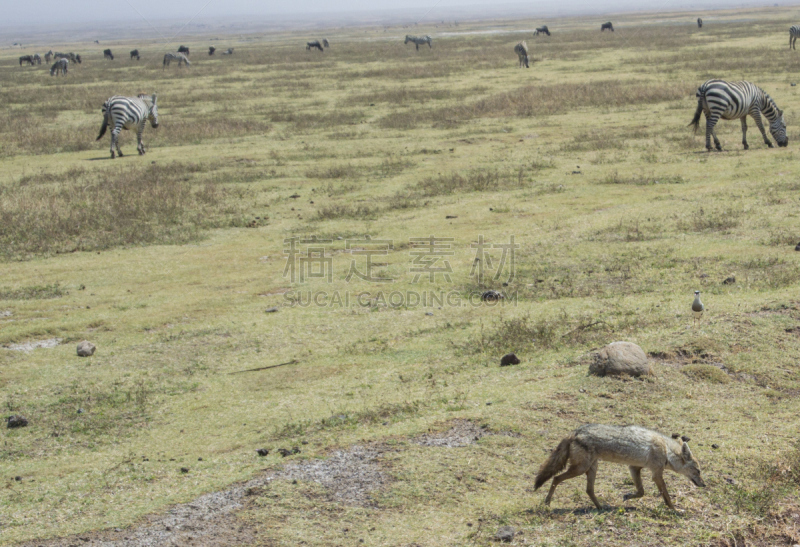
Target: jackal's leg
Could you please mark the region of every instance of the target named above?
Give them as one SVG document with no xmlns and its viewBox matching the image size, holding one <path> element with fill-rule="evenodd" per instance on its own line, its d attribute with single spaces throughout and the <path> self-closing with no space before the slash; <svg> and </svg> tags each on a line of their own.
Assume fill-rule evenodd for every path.
<svg viewBox="0 0 800 547">
<path fill-rule="evenodd" d="M 626 494 L 623 496 L 623 500 L 628 501 L 626 500 L 640 498 L 644 496 L 644 490 L 641 477 L 641 467 L 633 466 L 628 467 L 636 489 L 636 493 Z"/>
<path fill-rule="evenodd" d="M 675 510 L 667 490 L 666 485 L 663 478 L 663 469 L 658 471 L 653 471 L 653 479 L 657 486 L 666 504 L 670 509 Z"/>
<path fill-rule="evenodd" d="M 585 461 L 577 465 L 573 464 L 563 473 L 554 477 L 551 487 L 545 500 L 545 505 L 549 505 L 556 488 L 561 482 L 581 475 L 587 473 L 587 472 L 591 466 L 591 461 Z"/>
<path fill-rule="evenodd" d="M 594 491 L 594 484 L 598 467 L 598 461 L 595 461 L 591 466 L 587 472 L 587 485 L 586 492 L 597 508 L 601 511 L 602 506 L 596 497 Z"/>
</svg>

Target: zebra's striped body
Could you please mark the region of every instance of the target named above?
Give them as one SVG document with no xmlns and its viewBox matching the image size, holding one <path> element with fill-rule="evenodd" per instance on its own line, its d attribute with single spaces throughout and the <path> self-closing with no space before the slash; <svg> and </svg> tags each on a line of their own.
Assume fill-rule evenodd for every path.
<svg viewBox="0 0 800 547">
<path fill-rule="evenodd" d="M 330 45 L 327 39 L 324 38 L 322 41 L 322 44 L 324 48 L 329 48 L 330 46 Z"/>
<path fill-rule="evenodd" d="M 324 51 L 323 47 L 319 41 L 315 40 L 314 41 L 308 42 L 307 41 L 306 48 L 307 50 L 311 50 L 313 48 L 317 49 L 320 51 Z"/>
<path fill-rule="evenodd" d="M 798 37 L 800 37 L 800 25 L 792 25 L 789 30 L 790 34 L 790 38 L 789 45 L 790 49 L 795 49 L 795 43 Z"/>
<path fill-rule="evenodd" d="M 721 151 L 721 145 L 715 133 L 714 127 L 720 118 L 728 120 L 740 119 L 742 126 L 742 143 L 745 150 L 749 148 L 746 139 L 747 126 L 746 119 L 748 115 L 752 116 L 763 137 L 765 143 L 772 149 L 773 145 L 767 136 L 762 123 L 762 115 L 770 122 L 770 132 L 780 147 L 788 146 L 788 139 L 782 111 L 768 94 L 754 84 L 745 81 L 731 82 L 713 79 L 709 80 L 699 87 L 696 93 L 698 104 L 696 112 L 691 124 L 697 131 L 701 114 L 705 112 L 706 122 L 706 149 L 711 151 L 711 137 L 713 136 L 716 149 Z"/>
<path fill-rule="evenodd" d="M 45 54 L 45 61 L 48 65 L 49 64 L 52 57 L 53 57 L 53 54 L 52 49 Z"/>
<path fill-rule="evenodd" d="M 40 55 L 37 53 L 35 54 L 34 54 L 32 58 L 35 63 L 36 61 L 36 64 L 41 65 L 42 60 Z"/>
<path fill-rule="evenodd" d="M 140 155 L 145 155 L 145 149 L 142 140 L 142 134 L 147 120 L 149 120 L 153 128 L 158 128 L 158 114 L 156 100 L 156 94 L 151 95 L 141 94 L 136 97 L 113 96 L 102 105 L 103 121 L 97 141 L 103 137 L 109 125 L 113 125 L 111 136 L 111 158 L 115 159 L 115 149 L 119 156 L 123 157 L 118 140 L 121 129 L 137 128 L 137 149 Z"/>
<path fill-rule="evenodd" d="M 67 75 L 69 60 L 66 58 L 60 58 L 62 59 L 57 59 L 50 69 L 50 75 L 52 76 L 57 75 L 60 71 L 63 76 Z"/>
<path fill-rule="evenodd" d="M 104 59 L 108 59 L 113 60 L 114 58 L 113 54 L 110 49 L 105 49 L 103 53 L 104 55 Z"/>
<path fill-rule="evenodd" d="M 19 65 L 22 67 L 23 63 L 27 63 L 31 66 L 35 65 L 34 57 L 30 55 L 27 55 L 19 57 Z"/>
<path fill-rule="evenodd" d="M 404 45 L 410 42 L 414 43 L 417 51 L 419 50 L 419 46 L 425 44 L 429 45 L 429 48 L 432 48 L 432 38 L 428 35 L 421 37 L 414 36 L 410 35 L 406 35 L 405 38 Z"/>
<path fill-rule="evenodd" d="M 611 30 L 609 31 L 614 32 L 613 24 L 611 22 L 607 22 L 602 24 L 601 25 L 601 32 L 607 30 Z"/>
<path fill-rule="evenodd" d="M 54 55 L 55 59 L 67 59 L 71 62 L 81 64 L 81 59 L 80 55 L 77 55 L 71 52 L 67 53 L 56 52 Z"/>
<path fill-rule="evenodd" d="M 133 49 L 135 50 L 130 51 L 130 58 L 131 60 L 136 59 L 137 61 L 140 60 L 140 55 L 138 49 Z"/>
<path fill-rule="evenodd" d="M 534 36 L 538 35 L 541 33 L 545 34 L 548 36 L 552 35 L 551 34 L 547 26 L 545 25 L 535 29 L 534 34 Z"/>
<path fill-rule="evenodd" d="M 528 51 L 526 42 L 522 41 L 515 45 L 514 52 L 518 55 L 519 59 L 519 67 L 529 68 Z"/>
<path fill-rule="evenodd" d="M 184 62 L 188 66 L 192 65 L 183 53 L 167 53 L 164 55 L 162 68 L 170 65 L 171 61 L 177 61 L 180 68 Z"/>
</svg>

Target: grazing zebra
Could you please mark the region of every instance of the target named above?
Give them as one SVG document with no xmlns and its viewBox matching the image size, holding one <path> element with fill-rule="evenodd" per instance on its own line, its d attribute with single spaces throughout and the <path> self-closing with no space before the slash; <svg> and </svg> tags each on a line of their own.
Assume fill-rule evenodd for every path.
<svg viewBox="0 0 800 547">
<path fill-rule="evenodd" d="M 170 65 L 170 61 L 177 61 L 180 68 L 184 62 L 188 66 L 192 65 L 191 64 L 187 57 L 181 53 L 167 53 L 164 55 L 162 68 Z"/>
<path fill-rule="evenodd" d="M 60 71 L 63 76 L 67 75 L 68 69 L 69 60 L 66 58 L 60 58 L 55 61 L 50 70 L 50 75 L 52 76 L 57 75 Z"/>
<path fill-rule="evenodd" d="M 113 60 L 114 58 L 113 54 L 110 49 L 106 49 L 103 51 L 104 59 L 108 59 Z"/>
<path fill-rule="evenodd" d="M 49 64 L 52 57 L 53 57 L 53 54 L 52 49 L 45 54 L 45 61 L 48 65 Z"/>
<path fill-rule="evenodd" d="M 108 99 L 102 106 L 103 121 L 97 141 L 103 137 L 109 125 L 114 125 L 111 134 L 111 158 L 115 159 L 115 147 L 119 157 L 123 156 L 118 142 L 119 134 L 122 129 L 130 129 L 136 127 L 137 131 L 137 149 L 140 155 L 145 155 L 145 149 L 142 140 L 142 134 L 148 118 L 153 128 L 158 128 L 157 95 L 139 94 L 137 98 L 131 97 L 115 96 Z"/>
<path fill-rule="evenodd" d="M 518 55 L 519 59 L 519 67 L 529 68 L 528 51 L 526 42 L 522 41 L 515 45 L 514 52 Z"/>
<path fill-rule="evenodd" d="M 606 31 L 604 30 L 609 30 L 613 32 L 615 31 L 611 22 L 607 22 L 602 24 L 601 25 L 601 32 Z"/>
<path fill-rule="evenodd" d="M 216 49 L 214 46 L 209 46 L 209 50 L 208 52 L 209 56 L 213 56 Z"/>
<path fill-rule="evenodd" d="M 31 66 L 35 65 L 35 61 L 31 55 L 26 55 L 24 56 L 20 56 L 19 59 L 19 65 L 22 66 L 24 62 L 25 63 L 27 62 Z"/>
<path fill-rule="evenodd" d="M 405 38 L 404 44 L 411 42 L 415 44 L 417 52 L 419 50 L 419 46 L 427 43 L 429 46 L 429 48 L 432 48 L 432 38 L 428 35 L 422 37 L 418 37 L 410 35 L 406 35 Z"/>
<path fill-rule="evenodd" d="M 188 47 L 181 45 L 180 45 L 178 49 L 178 53 L 181 53 L 186 55 L 187 56 L 190 54 L 189 47 Z"/>
<path fill-rule="evenodd" d="M 133 49 L 135 50 L 130 51 L 130 59 L 132 60 L 135 58 L 138 62 L 140 59 L 140 55 L 138 49 Z"/>
<path fill-rule="evenodd" d="M 749 147 L 746 140 L 746 115 L 752 116 L 766 143 L 771 149 L 773 145 L 766 134 L 762 122 L 762 115 L 770 121 L 770 132 L 780 147 L 788 146 L 788 139 L 782 111 L 768 94 L 754 84 L 745 81 L 733 82 L 712 79 L 701 85 L 696 92 L 698 104 L 694 118 L 690 124 L 697 131 L 701 114 L 705 112 L 706 122 L 706 149 L 711 152 L 711 139 L 712 135 L 717 151 L 722 149 L 714 129 L 720 117 L 727 120 L 740 119 L 742 127 L 742 143 L 746 151 Z"/>
<path fill-rule="evenodd" d="M 57 59 L 67 59 L 71 62 L 81 64 L 81 59 L 80 55 L 77 55 L 71 52 L 67 53 L 56 52 L 53 56 Z"/>
<path fill-rule="evenodd" d="M 319 49 L 319 51 L 324 51 L 323 47 L 319 41 L 315 40 L 314 41 L 308 42 L 307 41 L 306 48 L 307 50 L 311 50 L 313 48 Z"/>
<path fill-rule="evenodd" d="M 42 60 L 40 55 L 37 53 L 33 55 L 33 60 L 39 65 L 41 65 Z"/>
<path fill-rule="evenodd" d="M 547 26 L 545 25 L 535 29 L 534 34 L 534 36 L 538 35 L 541 33 L 545 34 L 548 36 L 552 35 L 551 34 Z"/>
<path fill-rule="evenodd" d="M 325 48 L 329 48 L 330 46 L 330 45 L 327 39 L 323 38 L 322 43 L 323 47 Z"/>
<path fill-rule="evenodd" d="M 234 48 L 228 48 L 226 51 L 222 52 L 222 55 L 232 55 L 234 51 Z"/>
<path fill-rule="evenodd" d="M 703 24 L 703 23 L 702 19 L 698 17 L 697 22 L 698 28 L 702 28 Z"/>
<path fill-rule="evenodd" d="M 790 36 L 790 40 L 789 45 L 790 49 L 795 49 L 795 43 L 798 37 L 800 37 L 800 25 L 794 25 L 789 28 Z"/>
</svg>

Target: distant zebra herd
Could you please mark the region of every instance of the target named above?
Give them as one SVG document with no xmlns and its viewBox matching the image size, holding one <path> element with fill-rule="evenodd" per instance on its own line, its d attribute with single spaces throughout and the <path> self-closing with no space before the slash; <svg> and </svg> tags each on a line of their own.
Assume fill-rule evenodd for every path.
<svg viewBox="0 0 800 547">
<path fill-rule="evenodd" d="M 404 44 L 408 44 L 409 42 L 414 43 L 417 51 L 419 50 L 419 46 L 426 44 L 432 49 L 432 38 L 428 35 L 420 37 L 410 35 L 406 35 L 405 38 Z"/>
</svg>

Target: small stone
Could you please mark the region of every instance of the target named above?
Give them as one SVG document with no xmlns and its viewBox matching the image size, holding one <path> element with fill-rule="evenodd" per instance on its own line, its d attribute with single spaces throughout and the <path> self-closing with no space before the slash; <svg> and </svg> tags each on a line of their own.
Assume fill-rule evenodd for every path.
<svg viewBox="0 0 800 547">
<path fill-rule="evenodd" d="M 717 444 L 713 444 L 711 445 L 712 449 L 718 449 L 719 447 L 719 445 Z"/>
<path fill-rule="evenodd" d="M 730 276 L 723 281 L 723 284 L 727 285 L 734 284 L 735 284 L 736 281 L 735 276 Z"/>
<path fill-rule="evenodd" d="M 263 457 L 268 455 L 269 453 L 269 449 L 264 448 L 260 448 L 256 450 L 256 451 L 258 455 Z"/>
<path fill-rule="evenodd" d="M 293 452 L 285 448 L 280 448 L 279 447 L 278 452 L 282 457 L 286 457 L 291 455 L 292 453 Z"/>
<path fill-rule="evenodd" d="M 279 311 L 279 308 L 275 307 L 273 307 L 265 310 L 265 313 L 274 313 Z"/>
<path fill-rule="evenodd" d="M 435 314 L 431 312 L 426 312 L 425 315 L 428 316 L 432 316 Z"/>
<path fill-rule="evenodd" d="M 486 406 L 490 406 L 494 403 L 491 402 L 486 402 Z"/>
<path fill-rule="evenodd" d="M 455 219 L 459 217 L 456 215 L 446 215 L 445 219 Z"/>
<path fill-rule="evenodd" d="M 294 485 L 298 484 L 298 482 L 295 478 L 294 480 L 293 478 L 292 483 Z"/>
<path fill-rule="evenodd" d="M 90 342 L 86 341 L 83 341 L 77 345 L 77 355 L 81 357 L 86 357 L 90 356 L 94 354 L 96 349 L 96 346 Z"/>
<path fill-rule="evenodd" d="M 181 467 L 180 470 L 181 473 L 187 473 L 189 472 L 189 468 L 185 467 Z"/>
<path fill-rule="evenodd" d="M 735 485 L 737 484 L 737 481 L 734 479 L 730 477 L 725 477 L 725 480 L 728 484 Z"/>
<path fill-rule="evenodd" d="M 203 461 L 203 459 L 204 458 L 200 457 L 199 456 L 198 461 Z"/>
<path fill-rule="evenodd" d="M 500 367 L 502 367 L 520 364 L 520 360 L 514 353 L 510 353 L 505 355 L 501 358 Z"/>
<path fill-rule="evenodd" d="M 795 248 L 795 251 L 800 251 L 800 244 L 799 242 Z"/>
<path fill-rule="evenodd" d="M 302 451 L 296 446 L 292 448 L 292 454 L 298 454 Z"/>
<path fill-rule="evenodd" d="M 306 440 L 302 440 L 301 443 L 303 445 L 307 445 L 308 443 L 308 441 Z"/>
<path fill-rule="evenodd" d="M 20 415 L 12 415 L 7 418 L 7 428 L 11 429 L 12 428 L 19 428 L 28 426 L 28 420 L 24 417 Z"/>
<path fill-rule="evenodd" d="M 20 476 L 15 476 L 15 481 L 20 482 L 22 481 L 22 477 Z"/>
<path fill-rule="evenodd" d="M 511 542 L 516 534 L 516 530 L 510 526 L 502 526 L 497 532 L 494 536 L 496 540 L 504 542 Z"/>
</svg>

